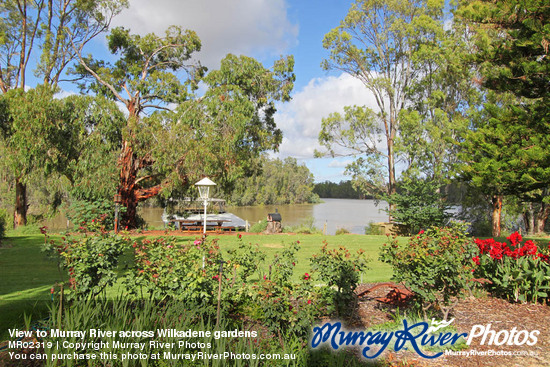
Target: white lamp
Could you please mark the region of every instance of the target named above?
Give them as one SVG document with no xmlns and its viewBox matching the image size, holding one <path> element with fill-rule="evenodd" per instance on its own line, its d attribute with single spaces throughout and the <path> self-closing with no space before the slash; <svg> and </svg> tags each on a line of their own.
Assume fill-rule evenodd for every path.
<svg viewBox="0 0 550 367">
<path fill-rule="evenodd" d="M 200 198 L 203 200 L 204 204 L 204 222 L 203 233 L 206 233 L 206 218 L 207 204 L 209 196 L 209 193 L 210 187 L 217 185 L 212 181 L 208 178 L 206 177 L 201 180 L 194 185 L 198 187 L 199 193 Z"/>
</svg>

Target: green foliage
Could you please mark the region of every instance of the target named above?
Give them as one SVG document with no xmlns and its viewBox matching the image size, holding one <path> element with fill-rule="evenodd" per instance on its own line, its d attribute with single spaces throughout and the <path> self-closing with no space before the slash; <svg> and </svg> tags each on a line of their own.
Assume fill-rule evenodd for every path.
<svg viewBox="0 0 550 367">
<path fill-rule="evenodd" d="M 258 244 L 254 245 L 250 243 L 247 244 L 242 241 L 242 236 L 239 236 L 240 243 L 237 249 L 231 249 L 227 250 L 229 260 L 226 262 L 233 266 L 241 275 L 242 281 L 247 281 L 250 276 L 257 270 L 259 277 L 260 273 L 261 265 L 265 260 L 267 256 L 259 248 Z"/>
<path fill-rule="evenodd" d="M 310 216 L 305 218 L 304 219 L 301 224 L 294 226 L 286 226 L 283 228 L 283 232 L 288 233 L 306 234 L 310 234 L 321 233 L 322 231 L 314 226 L 315 217 Z"/>
<path fill-rule="evenodd" d="M 329 250 L 327 242 L 325 241 L 319 254 L 315 254 L 311 259 L 312 269 L 317 278 L 326 284 L 321 292 L 325 306 L 329 314 L 336 312 L 337 316 L 344 317 L 349 316 L 353 310 L 357 302 L 357 298 L 355 291 L 360 279 L 360 274 L 364 271 L 368 269 L 368 260 L 363 250 L 358 250 L 356 254 L 351 254 L 347 248 L 341 246 L 337 249 Z"/>
<path fill-rule="evenodd" d="M 111 200 L 107 200 L 101 201 L 97 200 L 92 202 L 82 200 L 84 201 L 75 201 L 71 204 L 68 217 L 74 225 L 76 229 L 87 230 L 89 226 L 99 225 L 100 224 L 95 222 L 100 222 L 104 230 L 112 230 L 114 227 L 114 202 Z"/>
<path fill-rule="evenodd" d="M 463 291 L 469 287 L 468 283 L 470 279 L 473 268 L 472 258 L 476 251 L 473 241 L 467 237 L 465 224 L 454 223 L 451 227 L 445 228 L 432 227 L 410 238 L 407 243 L 399 242 L 395 236 L 390 243 L 385 243 L 381 249 L 380 259 L 392 266 L 394 275 L 393 279 L 398 282 L 403 282 L 415 295 L 415 303 L 424 313 L 431 308 L 433 312 L 438 309 L 443 312 L 444 319 L 446 319 L 455 302 L 455 297 L 463 297 Z"/>
<path fill-rule="evenodd" d="M 134 265 L 128 274 L 125 283 L 130 294 L 136 297 L 142 297 L 160 301 L 168 298 L 180 300 L 186 304 L 198 307 L 207 307 L 213 304 L 214 291 L 217 281 L 219 262 L 222 260 L 216 240 L 208 241 L 201 239 L 196 240 L 192 243 L 182 244 L 176 242 L 174 238 L 167 238 L 162 237 L 151 240 L 145 239 L 133 242 L 134 254 Z"/>
<path fill-rule="evenodd" d="M 30 174 L 37 170 L 43 172 L 45 176 L 53 172 L 64 172 L 73 154 L 72 150 L 75 137 L 78 131 L 72 120 L 66 118 L 69 106 L 65 105 L 64 101 L 53 98 L 54 90 L 41 86 L 26 92 L 20 89 L 11 91 L 1 96 L 2 104 L 6 109 L 2 114 L 0 124 L 2 163 L 3 168 L 11 171 L 14 176 L 22 182 L 26 182 Z"/>
<path fill-rule="evenodd" d="M 317 152 L 317 156 L 355 156 L 355 161 L 347 166 L 346 173 L 350 174 L 355 186 L 363 192 L 379 198 L 383 195 L 390 196 L 395 193 L 397 180 L 395 165 L 400 159 L 406 163 L 405 169 L 421 170 L 425 174 L 440 181 L 449 169 L 447 165 L 454 159 L 453 140 L 465 122 L 460 116 L 465 106 L 457 106 L 464 89 L 468 89 L 470 78 L 463 78 L 463 73 L 469 69 L 456 55 L 463 42 L 457 42 L 462 34 L 457 30 L 457 39 L 453 38 L 454 30 L 445 31 L 444 1 L 391 1 L 357 0 L 352 5 L 348 13 L 340 25 L 325 35 L 323 45 L 331 54 L 322 64 L 325 69 L 345 72 L 360 80 L 376 99 L 377 111 L 365 106 L 346 106 L 343 113 L 333 113 L 323 120 L 318 142 L 325 148 L 325 152 Z"/>
<path fill-rule="evenodd" d="M 7 211 L 4 209 L 0 209 L 0 244 L 1 242 L 1 241 L 4 237 L 6 232 L 7 224 L 8 223 L 6 219 L 9 215 Z"/>
<path fill-rule="evenodd" d="M 260 233 L 264 232 L 267 228 L 267 219 L 264 219 L 257 223 L 256 223 L 250 227 L 249 232 L 254 233 Z"/>
<path fill-rule="evenodd" d="M 549 31 L 546 25 L 550 17 L 550 10 L 541 2 L 525 2 L 514 0 L 495 1 L 481 1 L 462 2 L 456 17 L 467 23 L 472 35 L 476 51 L 472 58 L 479 71 L 483 87 L 489 91 L 485 104 L 474 117 L 474 128 L 466 137 L 462 146 L 464 164 L 462 168 L 462 177 L 487 195 L 501 196 L 509 194 L 524 199 L 532 192 L 545 189 L 550 181 L 550 163 L 545 152 L 549 142 L 548 118 L 550 109 L 547 82 L 550 70 L 550 61 L 547 56 Z M 499 235 L 497 207 L 493 216 L 493 235 Z M 534 197 L 539 196 L 538 203 L 543 203 L 539 194 Z M 534 203 L 532 196 L 527 201 Z"/>
<path fill-rule="evenodd" d="M 177 300 L 168 300 L 164 302 L 141 300 L 132 300 L 119 297 L 113 300 L 105 299 L 90 299 L 63 305 L 61 314 L 59 302 L 52 303 L 49 310 L 49 316 L 39 325 L 45 329 L 74 330 L 85 330 L 94 329 L 101 325 L 101 330 L 112 331 L 114 335 L 87 338 L 87 342 L 96 343 L 103 341 L 103 347 L 99 350 L 90 349 L 85 352 L 96 356 L 96 360 L 100 360 L 101 353 L 124 355 L 146 354 L 151 355 L 160 354 L 161 359 L 157 361 L 153 359 L 137 361 L 116 359 L 111 359 L 108 364 L 113 367 L 139 366 L 162 366 L 166 367 L 197 366 L 197 361 L 191 359 L 163 358 L 164 353 L 180 354 L 213 353 L 221 355 L 229 351 L 239 356 L 278 353 L 290 355 L 294 354 L 294 359 L 280 360 L 228 358 L 224 360 L 216 359 L 205 359 L 200 362 L 200 366 L 248 366 L 252 367 L 267 366 L 282 366 L 281 362 L 291 365 L 307 365 L 308 349 L 303 347 L 302 340 L 291 336 L 282 340 L 264 337 L 257 328 L 230 318 L 224 318 L 217 324 L 213 319 L 197 310 L 191 308 Z M 174 336 L 163 337 L 163 344 L 151 344 L 141 337 L 119 335 L 123 331 L 144 332 L 157 330 L 172 330 L 201 332 L 210 331 L 210 335 L 195 340 L 191 339 L 181 345 L 182 339 Z M 53 344 L 52 348 L 45 348 L 42 352 L 48 355 L 43 366 L 52 367 L 59 365 L 58 360 L 52 359 L 51 354 L 71 354 L 75 350 L 65 343 L 74 343 L 82 341 L 75 336 L 55 337 L 49 335 L 39 341 Z M 220 336 L 219 333 L 236 329 L 256 333 L 249 336 Z M 136 343 L 137 339 L 146 344 L 143 349 Z M 79 364 L 64 363 L 65 367 Z M 117 348 L 115 341 L 122 343 Z"/>
<path fill-rule="evenodd" d="M 339 183 L 335 183 L 328 181 L 317 183 L 316 182 L 313 192 L 321 198 L 335 198 L 356 199 L 360 199 L 365 197 L 355 188 L 350 180 L 345 181 L 340 181 Z"/>
<path fill-rule="evenodd" d="M 46 240 L 43 246 L 43 250 L 53 257 L 57 259 L 59 266 L 69 271 L 69 297 L 79 299 L 98 296 L 108 286 L 112 286 L 117 278 L 117 269 L 119 258 L 123 251 L 128 245 L 128 240 L 119 236 L 105 233 L 77 238 L 62 237 L 60 242 L 53 240 Z"/>
<path fill-rule="evenodd" d="M 547 87 L 547 80 L 550 69 L 550 61 L 547 56 L 550 31 L 547 25 L 550 19 L 550 10 L 543 2 L 533 1 L 504 0 L 496 2 L 485 0 L 463 2 L 458 15 L 472 24 L 472 29 L 476 30 L 477 51 L 476 60 L 480 65 L 484 78 L 483 82 L 485 87 L 499 91 L 509 91 L 519 96 L 535 99 L 543 98 L 537 102 L 548 109 L 548 101 L 549 91 Z"/>
<path fill-rule="evenodd" d="M 367 226 L 365 228 L 365 235 L 384 235 L 385 233 L 384 229 L 379 225 L 375 224 L 377 223 L 369 222 Z"/>
<path fill-rule="evenodd" d="M 304 340 L 308 336 L 317 310 L 314 304 L 315 296 L 309 275 L 306 273 L 300 283 L 291 282 L 296 260 L 295 254 L 300 250 L 299 242 L 294 242 L 284 248 L 280 254 L 276 254 L 272 262 L 269 266 L 269 273 L 258 283 L 253 286 L 254 294 L 254 300 L 258 305 L 260 313 L 259 318 L 264 325 L 274 334 L 280 336 L 297 336 Z"/>
<path fill-rule="evenodd" d="M 335 235 L 341 235 L 348 234 L 351 232 L 348 229 L 344 228 L 338 228 L 335 233 Z"/>
<path fill-rule="evenodd" d="M 388 202 L 394 205 L 395 209 L 391 213 L 394 220 L 406 226 L 410 233 L 418 233 L 422 228 L 435 227 L 441 227 L 445 225 L 450 216 L 447 212 L 449 206 L 445 204 L 442 194 L 438 191 L 440 188 L 436 182 L 420 178 L 413 179 L 405 177 L 400 183 L 397 193 L 388 198 Z"/>
<path fill-rule="evenodd" d="M 260 172 L 255 173 L 251 176 L 238 179 L 234 184 L 230 201 L 233 205 L 259 205 L 287 204 L 313 203 L 318 201 L 318 197 L 314 193 L 314 179 L 312 174 L 304 164 L 300 165 L 295 158 L 289 157 L 283 160 L 277 159 L 270 159 L 264 156 L 259 160 Z"/>
<path fill-rule="evenodd" d="M 537 246 L 532 240 L 527 240 L 522 244 L 522 236 L 516 232 L 507 238 L 510 243 L 503 243 L 490 239 L 485 240 L 475 239 L 479 249 L 479 253 L 472 260 L 476 265 L 474 273 L 475 277 L 490 281 L 483 283 L 485 288 L 495 295 L 516 302 L 544 302 L 550 298 L 550 255 L 549 247 Z"/>
</svg>

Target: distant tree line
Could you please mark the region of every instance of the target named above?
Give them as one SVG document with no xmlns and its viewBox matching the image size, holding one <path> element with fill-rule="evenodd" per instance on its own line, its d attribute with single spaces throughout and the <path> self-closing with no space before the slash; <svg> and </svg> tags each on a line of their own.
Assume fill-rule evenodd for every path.
<svg viewBox="0 0 550 367">
<path fill-rule="evenodd" d="M 283 160 L 277 159 L 270 159 L 263 157 L 259 163 L 261 168 L 258 172 L 248 177 L 244 177 L 236 181 L 229 200 L 230 204 L 237 205 L 255 205 L 288 204 L 313 203 L 319 201 L 319 196 L 314 193 L 314 179 L 313 175 L 305 165 L 300 165 L 295 158 L 289 157 Z"/>
<path fill-rule="evenodd" d="M 313 192 L 322 198 L 331 198 L 354 199 L 365 199 L 372 198 L 372 196 L 367 196 L 353 186 L 351 180 L 343 181 L 345 180 L 340 181 L 339 183 L 335 183 L 327 180 L 327 181 L 316 183 Z"/>
</svg>

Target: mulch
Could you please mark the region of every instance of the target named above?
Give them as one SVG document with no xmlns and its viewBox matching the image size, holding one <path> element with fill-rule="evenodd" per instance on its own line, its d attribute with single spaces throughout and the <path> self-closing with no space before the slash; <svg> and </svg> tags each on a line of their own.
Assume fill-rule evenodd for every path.
<svg viewBox="0 0 550 367">
<path fill-rule="evenodd" d="M 390 365 L 401 366 L 458 366 L 462 367 L 485 366 L 498 366 L 503 367 L 514 366 L 545 367 L 550 366 L 550 306 L 541 304 L 527 304 L 511 303 L 505 300 L 491 297 L 487 295 L 480 297 L 468 297 L 460 300 L 448 319 L 455 318 L 453 324 L 458 333 L 470 333 L 474 325 L 484 325 L 491 324 L 491 329 L 496 331 L 517 329 L 530 331 L 539 330 L 538 341 L 534 346 L 527 346 L 504 345 L 498 346 L 480 345 L 480 338 L 474 339 L 472 343 L 465 351 L 489 352 L 491 349 L 498 352 L 503 351 L 526 355 L 508 355 L 442 356 L 431 360 L 422 358 L 412 351 L 401 351 L 396 354 L 390 351 L 383 354 L 383 358 L 392 361 Z M 391 288 L 379 288 L 360 299 L 351 327 L 365 329 L 395 320 L 397 313 L 401 317 L 407 314 L 405 309 L 382 303 L 376 299 L 386 297 Z M 356 291 L 362 293 L 376 284 L 361 284 Z"/>
</svg>

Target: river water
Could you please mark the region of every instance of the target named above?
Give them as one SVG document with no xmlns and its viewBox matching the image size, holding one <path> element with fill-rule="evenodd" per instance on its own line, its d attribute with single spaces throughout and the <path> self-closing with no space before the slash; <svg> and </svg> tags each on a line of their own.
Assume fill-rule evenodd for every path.
<svg viewBox="0 0 550 367">
<path fill-rule="evenodd" d="M 226 207 L 227 211 L 253 224 L 265 218 L 268 213 L 274 213 L 276 208 L 281 215 L 283 226 L 295 226 L 312 223 L 316 228 L 323 229 L 326 223 L 326 234 L 333 235 L 339 228 L 344 228 L 354 234 L 364 234 L 366 226 L 371 222 L 385 222 L 388 218 L 387 214 L 382 210 L 388 207 L 385 202 L 380 202 L 377 207 L 374 200 L 334 199 L 322 199 L 323 203 L 315 204 L 273 205 L 260 206 Z M 159 228 L 163 227 L 161 216 L 163 212 L 162 208 L 145 207 L 139 209 L 139 213 L 149 226 Z M 61 214 L 51 220 L 47 221 L 46 225 L 52 229 L 66 229 L 67 219 Z"/>
</svg>

